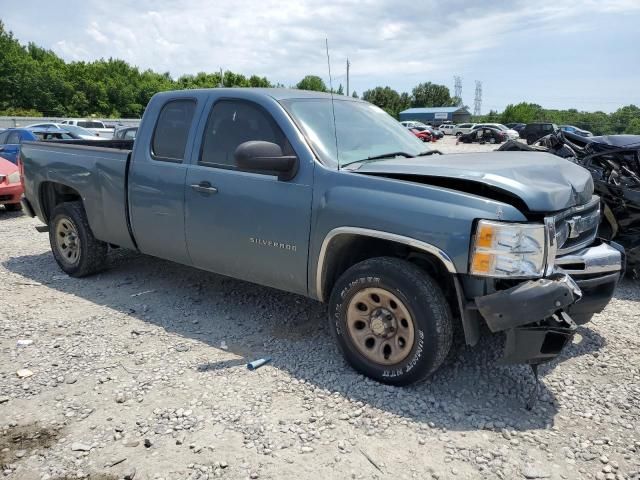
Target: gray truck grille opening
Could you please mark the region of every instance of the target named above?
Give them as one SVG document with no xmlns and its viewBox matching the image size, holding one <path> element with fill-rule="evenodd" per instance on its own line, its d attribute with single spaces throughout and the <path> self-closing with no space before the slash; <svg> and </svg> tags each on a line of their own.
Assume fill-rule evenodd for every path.
<svg viewBox="0 0 640 480">
<path fill-rule="evenodd" d="M 556 233 L 556 239 L 558 247 L 557 255 L 562 255 L 579 250 L 589 245 L 595 240 L 600 220 L 600 202 L 598 197 L 594 197 L 589 203 L 570 209 L 555 216 L 554 218 Z"/>
</svg>

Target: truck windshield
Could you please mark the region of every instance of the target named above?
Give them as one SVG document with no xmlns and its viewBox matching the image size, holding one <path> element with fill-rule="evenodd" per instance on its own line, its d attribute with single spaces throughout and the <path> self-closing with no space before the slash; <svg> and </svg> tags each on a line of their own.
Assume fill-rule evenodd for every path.
<svg viewBox="0 0 640 480">
<path fill-rule="evenodd" d="M 317 99 L 291 99 L 280 101 L 301 129 L 316 153 L 326 165 L 341 166 L 363 160 L 384 156 L 394 152 L 402 152 L 409 156 L 417 156 L 424 153 L 425 145 L 407 129 L 380 108 L 365 102 L 335 99 L 333 108 L 331 99 L 321 98 Z M 333 114 L 335 108 L 335 131 Z"/>
</svg>

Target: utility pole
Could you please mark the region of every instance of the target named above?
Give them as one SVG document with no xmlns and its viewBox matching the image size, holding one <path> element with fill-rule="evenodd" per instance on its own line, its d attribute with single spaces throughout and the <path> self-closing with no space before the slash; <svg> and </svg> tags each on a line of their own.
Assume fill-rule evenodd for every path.
<svg viewBox="0 0 640 480">
<path fill-rule="evenodd" d="M 481 115 L 482 93 L 482 82 L 477 80 L 475 82 L 476 87 L 475 88 L 474 111 L 474 116 L 478 116 Z"/>
<path fill-rule="evenodd" d="M 220 71 L 220 82 L 219 86 L 222 87 L 224 87 L 223 70 L 221 66 Z"/>
<path fill-rule="evenodd" d="M 347 57 L 346 66 L 346 96 L 350 96 L 349 83 L 350 62 L 348 58 Z"/>
</svg>

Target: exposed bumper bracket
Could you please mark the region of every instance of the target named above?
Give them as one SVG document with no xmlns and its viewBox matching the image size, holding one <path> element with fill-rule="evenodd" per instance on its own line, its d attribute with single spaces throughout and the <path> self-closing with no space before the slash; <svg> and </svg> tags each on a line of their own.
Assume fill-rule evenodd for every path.
<svg viewBox="0 0 640 480">
<path fill-rule="evenodd" d="M 560 312 L 534 325 L 517 327 L 508 330 L 503 357 L 499 364 L 538 364 L 549 361 L 558 356 L 563 349 L 572 339 L 577 326 L 566 312 Z"/>
<path fill-rule="evenodd" d="M 483 316 L 489 328 L 493 332 L 503 331 L 542 320 L 578 301 L 582 295 L 580 289 L 568 275 L 562 274 L 555 274 L 550 278 L 528 281 L 514 287 L 485 296 L 476 298 L 475 302 L 480 312 Z"/>
</svg>

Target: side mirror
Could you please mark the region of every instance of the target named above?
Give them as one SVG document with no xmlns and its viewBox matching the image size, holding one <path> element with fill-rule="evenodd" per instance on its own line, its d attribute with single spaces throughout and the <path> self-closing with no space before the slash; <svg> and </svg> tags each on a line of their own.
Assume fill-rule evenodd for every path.
<svg viewBox="0 0 640 480">
<path fill-rule="evenodd" d="M 261 141 L 249 141 L 241 144 L 236 148 L 234 156 L 236 166 L 241 170 L 250 172 L 277 175 L 279 180 L 290 180 L 295 177 L 298 169 L 298 158 L 295 156 L 284 156 L 280 146 L 271 142 Z"/>
</svg>

